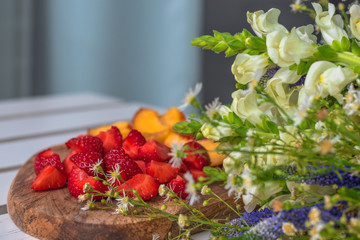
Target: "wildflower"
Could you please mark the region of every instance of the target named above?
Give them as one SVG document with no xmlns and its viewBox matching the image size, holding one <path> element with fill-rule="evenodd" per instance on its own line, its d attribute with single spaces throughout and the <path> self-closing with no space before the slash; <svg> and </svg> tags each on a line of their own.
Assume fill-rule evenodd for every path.
<svg viewBox="0 0 360 240">
<path fill-rule="evenodd" d="M 162 183 L 159 187 L 159 191 L 158 189 L 159 194 L 161 197 L 165 196 L 168 191 L 167 187 L 163 184 Z"/>
<path fill-rule="evenodd" d="M 185 153 L 184 155 L 183 143 L 181 142 L 177 143 L 176 142 L 172 143 L 172 148 L 170 153 L 168 154 L 172 157 L 169 162 L 172 166 L 172 167 L 176 168 L 181 166 L 183 162 L 182 161 L 182 157 L 184 157 Z"/>
<path fill-rule="evenodd" d="M 247 187 L 251 187 L 252 185 L 252 181 L 253 175 L 252 177 L 251 173 L 248 168 L 245 168 L 240 176 L 241 176 L 241 177 L 243 181 L 243 186 Z"/>
<path fill-rule="evenodd" d="M 189 224 L 189 220 L 187 216 L 183 214 L 180 214 L 178 218 L 178 223 L 180 227 L 181 228 L 183 229 L 184 228 Z"/>
<path fill-rule="evenodd" d="M 320 240 L 321 238 L 320 232 L 321 234 L 321 232 L 324 228 L 325 224 L 323 222 L 319 222 L 319 223 L 314 226 L 314 227 L 310 229 L 309 234 L 312 237 L 309 239 L 314 240 Z"/>
<path fill-rule="evenodd" d="M 308 216 L 309 220 L 309 222 L 312 226 L 320 222 L 321 220 L 321 212 L 318 208 L 314 207 L 312 207 L 310 211 Z"/>
<path fill-rule="evenodd" d="M 211 118 L 215 115 L 222 105 L 220 101 L 219 102 L 219 97 L 215 98 L 212 102 L 205 106 L 206 111 L 207 115 Z"/>
<path fill-rule="evenodd" d="M 92 185 L 89 183 L 85 183 L 83 187 L 83 192 L 88 193 L 86 192 L 91 192 L 93 189 Z"/>
<path fill-rule="evenodd" d="M 127 212 L 129 208 L 129 207 L 133 207 L 134 206 L 130 201 L 129 197 L 125 196 L 125 193 L 123 189 L 123 196 L 119 196 L 116 200 L 120 203 L 118 203 L 118 207 L 121 207 L 124 212 Z"/>
<path fill-rule="evenodd" d="M 353 173 L 349 171 L 345 171 L 340 169 L 340 170 L 335 171 L 333 170 L 326 173 L 321 174 L 317 176 L 312 177 L 305 180 L 303 182 L 310 185 L 314 185 L 327 186 L 336 185 L 339 187 L 344 187 L 351 188 L 355 187 L 360 186 L 360 177 Z M 339 176 L 340 174 L 341 178 Z"/>
<path fill-rule="evenodd" d="M 155 233 L 152 235 L 152 240 L 159 240 L 160 238 L 159 234 Z"/>
<path fill-rule="evenodd" d="M 292 12 L 296 12 L 301 11 L 301 5 L 299 5 L 303 2 L 300 0 L 296 0 L 293 2 L 294 3 L 290 5 L 291 9 Z"/>
<path fill-rule="evenodd" d="M 211 189 L 206 185 L 204 185 L 201 190 L 201 194 L 203 195 L 207 195 L 211 193 Z"/>
<path fill-rule="evenodd" d="M 84 207 L 81 208 L 81 210 L 85 211 L 91 209 L 92 209 L 96 207 L 96 205 L 93 200 L 92 198 L 88 200 Z"/>
<path fill-rule="evenodd" d="M 196 101 L 196 97 L 200 92 L 202 88 L 202 83 L 197 83 L 194 89 L 190 88 L 183 101 L 183 103 L 180 107 L 179 105 L 179 109 L 185 109 L 187 106 L 192 104 L 195 99 Z"/>
<path fill-rule="evenodd" d="M 351 84 L 345 97 L 345 103 L 343 107 L 347 115 L 353 115 L 359 112 L 360 102 L 360 91 L 356 90 L 353 84 Z"/>
<path fill-rule="evenodd" d="M 313 99 L 312 96 L 305 96 L 301 99 L 304 100 L 299 103 L 298 111 L 295 113 L 294 118 L 294 123 L 296 126 L 298 125 L 305 119 L 307 110 L 311 107 L 312 99 Z M 300 102 L 300 99 L 299 100 Z"/>
<path fill-rule="evenodd" d="M 87 200 L 90 196 L 89 194 L 80 194 L 78 197 L 78 201 L 81 202 L 83 202 Z"/>
<path fill-rule="evenodd" d="M 98 159 L 98 160 L 95 164 L 91 166 L 91 164 L 89 167 L 90 171 L 92 171 L 97 177 L 99 173 L 101 173 L 103 161 L 102 159 Z"/>
<path fill-rule="evenodd" d="M 108 171 L 107 176 L 109 182 L 113 184 L 116 184 L 114 183 L 119 182 L 119 177 L 121 177 L 121 173 L 124 171 L 121 170 L 120 172 L 120 168 L 119 164 L 115 164 L 115 166 L 111 169 L 114 171 Z"/>
<path fill-rule="evenodd" d="M 296 234 L 297 230 L 295 226 L 293 226 L 295 225 L 289 222 L 283 222 L 282 227 L 282 229 L 285 235 L 295 236 L 294 235 Z"/>
<path fill-rule="evenodd" d="M 219 141 L 221 138 L 231 136 L 234 134 L 234 130 L 233 130 L 231 125 L 223 122 L 221 121 L 217 121 L 213 120 L 214 123 L 204 123 L 202 127 L 201 126 L 201 131 L 204 136 L 205 137 L 214 141 Z"/>
<path fill-rule="evenodd" d="M 190 172 L 186 172 L 184 175 L 184 179 L 185 178 L 187 182 L 185 192 L 189 194 L 187 198 L 189 200 L 189 204 L 192 205 L 196 202 L 199 201 L 199 196 L 198 196 L 196 191 L 195 182 L 193 178 L 193 177 Z"/>
<path fill-rule="evenodd" d="M 125 214 L 126 212 L 121 205 L 117 205 L 114 212 L 112 213 L 115 214 Z"/>
<path fill-rule="evenodd" d="M 231 195 L 235 190 L 235 193 L 238 188 L 236 181 L 237 176 L 233 173 L 229 173 L 231 174 L 228 174 L 227 183 L 224 188 L 227 190 L 228 190 L 228 196 L 232 196 Z"/>
</svg>

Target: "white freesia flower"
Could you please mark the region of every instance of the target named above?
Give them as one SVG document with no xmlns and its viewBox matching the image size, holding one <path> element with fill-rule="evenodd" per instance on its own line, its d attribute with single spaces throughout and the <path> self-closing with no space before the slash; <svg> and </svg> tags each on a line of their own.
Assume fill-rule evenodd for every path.
<svg viewBox="0 0 360 240">
<path fill-rule="evenodd" d="M 271 79 L 267 81 L 267 85 L 265 90 L 277 103 L 280 106 L 285 110 L 291 115 L 292 112 L 295 112 L 298 100 L 298 94 L 299 90 L 295 87 L 290 89 L 289 85 L 296 83 L 301 77 L 297 75 L 296 71 L 292 71 L 287 68 L 280 68 L 276 73 Z"/>
<path fill-rule="evenodd" d="M 256 92 L 255 91 L 251 91 L 251 92 L 245 95 L 243 90 L 239 90 L 232 93 L 233 103 L 232 101 L 231 109 L 234 113 L 242 119 L 247 120 L 254 124 L 258 123 L 259 125 L 261 122 L 261 115 L 263 115 L 263 113 L 259 108 L 257 102 Z"/>
<path fill-rule="evenodd" d="M 309 29 L 302 28 L 298 30 L 294 27 L 289 34 L 287 31 L 281 30 L 275 31 L 267 35 L 266 43 L 270 59 L 276 64 L 281 67 L 287 67 L 295 63 L 299 64 L 301 59 L 304 59 L 312 56 L 316 49 L 316 48 L 309 36 Z M 301 34 L 299 37 L 298 33 Z"/>
<path fill-rule="evenodd" d="M 247 12 L 247 20 L 248 22 L 251 26 L 256 35 L 260 37 L 265 36 L 269 33 L 279 29 L 286 30 L 286 28 L 282 25 L 278 23 L 278 18 L 281 12 L 280 10 L 275 8 L 272 8 L 267 12 L 265 14 L 263 10 L 257 11 L 253 13 L 249 12 Z"/>
<path fill-rule="evenodd" d="M 345 86 L 354 80 L 357 76 L 353 70 L 348 68 L 343 68 L 340 66 L 338 66 L 333 63 L 325 61 L 318 61 L 311 65 L 305 80 L 304 89 L 304 93 L 308 96 L 314 96 L 318 95 L 323 98 L 330 95 L 337 99 L 339 103 L 343 103 L 343 96 L 341 93 Z M 318 87 L 319 85 L 321 88 L 321 92 L 317 95 Z M 300 96 L 299 100 L 303 98 Z"/>
<path fill-rule="evenodd" d="M 243 53 L 241 53 L 236 56 L 235 62 L 232 65 L 231 70 L 237 82 L 241 83 L 242 84 L 246 84 L 254 80 L 259 80 L 254 78 L 259 78 L 264 74 L 266 70 L 265 69 L 268 65 L 269 64 L 268 59 L 264 54 L 260 55 L 250 55 Z M 260 77 L 255 75 L 259 75 L 260 72 Z"/>
<path fill-rule="evenodd" d="M 253 185 L 250 187 L 245 187 L 246 191 L 246 193 L 242 195 L 242 198 L 245 205 L 244 208 L 247 212 L 249 212 L 253 211 L 258 203 L 267 199 L 279 192 L 282 191 L 283 187 L 279 183 L 271 182 L 264 182 L 264 183 Z"/>
<path fill-rule="evenodd" d="M 210 123 L 204 123 L 201 128 L 201 131 L 204 136 L 205 137 L 214 141 L 218 141 L 222 138 L 225 137 L 232 136 L 234 132 L 231 126 L 231 125 L 228 124 L 223 122 L 217 122 L 218 125 L 216 126 Z"/>
<path fill-rule="evenodd" d="M 311 24 L 307 24 L 309 25 L 303 26 L 296 28 L 296 32 L 299 38 L 303 41 L 310 43 L 315 43 L 317 42 L 317 38 L 314 34 L 313 36 L 314 30 L 314 26 Z"/>
<path fill-rule="evenodd" d="M 350 13 L 350 28 L 352 35 L 356 37 L 359 41 L 360 39 L 360 6 L 355 4 L 353 5 L 352 5 L 349 11 Z"/>
<path fill-rule="evenodd" d="M 319 28 L 326 43 L 330 45 L 332 44 L 333 40 L 337 40 L 340 41 L 344 37 L 348 38 L 347 32 L 343 29 L 344 25 L 343 20 L 341 16 L 337 14 L 335 16 L 335 8 L 334 4 L 329 3 L 328 6 L 328 11 L 323 11 L 322 7 L 320 4 L 316 3 L 312 3 L 313 6 L 316 12 L 316 16 L 315 21 Z"/>
<path fill-rule="evenodd" d="M 225 117 L 223 116 L 228 116 L 229 113 L 232 112 L 230 108 L 224 105 L 222 105 L 218 110 L 219 115 L 223 118 Z"/>
</svg>

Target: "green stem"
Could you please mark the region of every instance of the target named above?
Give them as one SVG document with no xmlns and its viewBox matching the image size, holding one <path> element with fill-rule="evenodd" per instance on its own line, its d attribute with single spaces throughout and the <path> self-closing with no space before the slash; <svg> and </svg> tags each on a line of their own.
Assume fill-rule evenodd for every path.
<svg viewBox="0 0 360 240">
<path fill-rule="evenodd" d="M 348 52 L 338 52 L 336 58 L 335 56 L 334 61 L 338 61 L 337 62 L 346 66 L 360 66 L 360 57 L 357 56 L 352 53 Z"/>
</svg>

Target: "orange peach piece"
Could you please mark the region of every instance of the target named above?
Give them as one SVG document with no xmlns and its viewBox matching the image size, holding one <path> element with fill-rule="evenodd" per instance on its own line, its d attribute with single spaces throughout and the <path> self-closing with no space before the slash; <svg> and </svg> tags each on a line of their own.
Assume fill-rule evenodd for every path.
<svg viewBox="0 0 360 240">
<path fill-rule="evenodd" d="M 198 141 L 205 149 L 209 151 L 208 153 L 210 158 L 210 166 L 216 166 L 221 165 L 226 157 L 227 156 L 219 154 L 216 152 L 210 150 L 215 150 L 218 146 L 221 143 L 216 142 L 212 142 L 214 141 L 207 139 L 203 139 Z"/>
<path fill-rule="evenodd" d="M 165 143 L 164 142 L 167 137 L 169 133 L 169 129 L 167 129 L 162 131 L 156 132 L 150 132 L 152 133 L 146 132 L 141 132 L 144 137 L 145 137 L 146 141 L 148 141 L 152 139 L 153 139 L 161 143 Z"/>
<path fill-rule="evenodd" d="M 132 128 L 130 122 L 122 121 L 108 125 L 104 125 L 96 128 L 90 129 L 88 129 L 88 133 L 93 136 L 97 136 L 101 131 L 106 131 L 108 130 L 113 126 L 117 127 L 120 131 L 124 140 L 125 136 L 126 137 L 131 130 Z"/>
<path fill-rule="evenodd" d="M 191 141 L 192 140 L 185 138 L 179 134 L 172 131 L 167 135 L 167 136 L 164 141 L 164 144 L 171 148 L 172 147 L 172 143 L 176 142 L 178 145 L 180 142 L 184 144 L 187 142 Z"/>
<path fill-rule="evenodd" d="M 185 121 L 186 119 L 184 113 L 177 108 L 176 107 L 172 107 L 168 109 L 166 113 L 160 116 L 160 120 L 163 124 L 168 126 L 171 127 L 176 123 Z"/>
<path fill-rule="evenodd" d="M 152 109 L 146 108 L 142 108 L 138 110 L 138 111 L 134 116 L 132 121 L 133 125 L 133 128 L 141 132 L 142 133 L 154 133 L 161 132 L 167 130 L 169 130 L 169 126 L 162 124 L 159 117 L 158 112 Z"/>
</svg>

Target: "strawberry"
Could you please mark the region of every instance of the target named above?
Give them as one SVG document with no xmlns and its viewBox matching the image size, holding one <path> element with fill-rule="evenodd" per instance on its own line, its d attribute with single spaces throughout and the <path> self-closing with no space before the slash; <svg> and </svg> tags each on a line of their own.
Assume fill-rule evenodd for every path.
<svg viewBox="0 0 360 240">
<path fill-rule="evenodd" d="M 121 191 L 125 190 L 125 192 L 128 196 L 132 197 L 136 197 L 131 191 L 129 187 L 130 185 L 131 189 L 136 189 L 139 195 L 143 200 L 147 200 L 157 195 L 159 186 L 159 184 L 154 178 L 149 175 L 145 174 L 137 174 L 131 179 L 127 181 L 127 184 L 125 183 L 116 188 L 116 191 Z"/>
<path fill-rule="evenodd" d="M 113 126 L 108 130 L 106 131 L 102 131 L 96 136 L 102 140 L 105 153 L 112 149 L 113 148 L 121 146 L 122 142 L 122 136 L 120 131 L 117 127 Z"/>
<path fill-rule="evenodd" d="M 184 180 L 181 176 L 177 175 L 176 178 L 172 179 L 166 186 L 178 195 L 180 198 L 185 199 L 186 199 L 188 195 L 189 194 L 185 192 L 186 186 L 186 180 Z"/>
<path fill-rule="evenodd" d="M 46 166 L 50 165 L 56 167 L 60 172 L 64 172 L 64 168 L 62 163 L 58 154 L 53 152 L 54 151 L 50 148 L 41 152 L 35 157 L 34 164 L 34 169 L 37 176 Z"/>
<path fill-rule="evenodd" d="M 69 140 L 65 143 L 67 147 L 77 152 L 97 152 L 102 153 L 103 151 L 103 143 L 101 139 L 97 137 L 86 135 L 84 136 L 80 136 Z"/>
<path fill-rule="evenodd" d="M 118 171 L 121 175 L 121 176 L 124 180 L 128 180 L 130 179 L 137 174 L 142 173 L 142 171 L 133 159 L 128 155 L 126 153 L 123 148 L 114 148 L 109 151 L 109 152 L 105 154 L 104 160 L 106 167 L 106 172 L 111 174 L 114 171 Z"/>
<path fill-rule="evenodd" d="M 46 165 L 42 170 L 37 176 L 31 185 L 31 189 L 40 191 L 44 190 L 53 189 L 57 189 L 62 187 L 65 185 L 67 178 L 64 174 L 55 167 L 51 165 Z"/>
<path fill-rule="evenodd" d="M 96 190 L 101 192 L 104 193 L 108 190 L 108 187 L 100 182 L 100 181 L 95 180 L 92 176 L 89 176 L 86 172 L 79 168 L 73 168 L 73 169 L 70 174 L 68 181 L 68 189 L 71 195 L 77 198 L 80 195 L 85 193 L 83 190 L 85 184 L 88 183 Z M 102 199 L 100 198 L 102 197 L 98 196 L 93 199 L 97 200 Z"/>
<path fill-rule="evenodd" d="M 139 147 L 140 147 L 146 143 L 146 141 L 143 135 L 138 131 L 134 129 L 132 130 L 131 130 L 127 137 L 125 139 L 122 146 L 125 151 L 128 155 L 134 159 L 137 159 L 138 157 L 138 151 Z"/>
<path fill-rule="evenodd" d="M 67 156 L 63 162 L 64 170 L 65 173 L 67 177 L 69 177 L 73 167 L 77 167 L 76 168 L 78 167 L 70 160 L 71 156 L 75 155 L 76 154 L 78 153 L 76 151 L 72 151 L 72 153 L 71 153 Z"/>
<path fill-rule="evenodd" d="M 155 161 L 152 161 L 146 164 L 146 173 L 153 177 L 159 181 L 159 183 L 164 183 L 168 182 L 176 176 L 179 170 L 178 168 L 173 168 L 172 165 L 167 163 Z"/>
<path fill-rule="evenodd" d="M 206 174 L 201 170 L 194 168 L 189 168 L 189 170 L 193 177 L 195 181 L 198 181 L 199 179 L 199 177 L 203 177 L 206 178 Z"/>
<path fill-rule="evenodd" d="M 139 160 L 135 160 L 135 161 L 139 167 L 142 171 L 144 173 L 146 173 L 146 163 L 143 161 Z"/>
<path fill-rule="evenodd" d="M 146 162 L 150 162 L 151 160 L 163 162 L 163 161 L 167 161 L 171 159 L 171 157 L 169 154 L 172 150 L 167 146 L 157 141 L 152 139 L 139 148 L 138 153 L 138 157 Z"/>
<path fill-rule="evenodd" d="M 202 170 L 203 167 L 209 165 L 210 163 L 210 159 L 208 154 L 205 149 L 202 145 L 195 141 L 194 141 L 184 144 L 184 152 L 189 154 L 183 158 L 183 162 L 189 167 L 192 167 L 197 169 Z M 196 151 L 202 151 L 204 152 L 196 153 L 192 153 Z"/>
<path fill-rule="evenodd" d="M 96 152 L 79 152 L 81 153 L 77 153 L 70 157 L 70 160 L 79 168 L 85 171 L 88 175 L 93 176 L 98 176 L 99 174 L 94 170 L 94 166 L 97 164 L 101 164 L 100 165 L 104 171 L 105 167 L 103 160 L 102 162 L 102 156 L 100 153 Z"/>
</svg>

